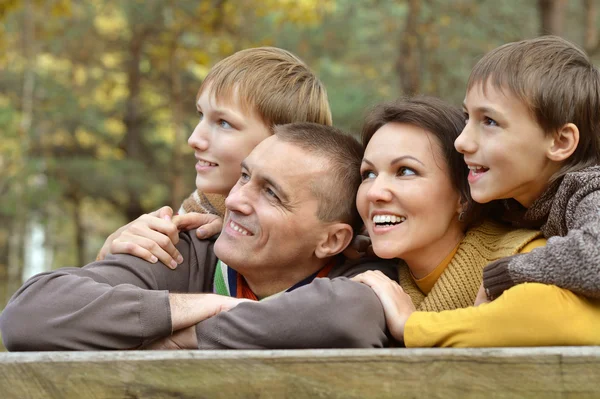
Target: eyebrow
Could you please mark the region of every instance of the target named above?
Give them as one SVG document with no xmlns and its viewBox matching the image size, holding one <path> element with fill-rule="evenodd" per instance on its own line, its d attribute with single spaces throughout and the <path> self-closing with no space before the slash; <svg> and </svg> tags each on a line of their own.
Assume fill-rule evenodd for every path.
<svg viewBox="0 0 600 399">
<path fill-rule="evenodd" d="M 229 119 L 233 119 L 232 122 L 242 123 L 244 118 L 240 116 L 235 113 L 224 110 L 219 108 L 213 107 L 213 114 L 218 118 Z M 196 109 L 201 112 L 202 108 L 196 101 Z"/>
<path fill-rule="evenodd" d="M 390 162 L 390 165 L 393 165 L 405 160 L 409 159 L 413 160 L 422 165 L 425 166 L 421 161 L 414 157 L 409 155 L 403 155 L 405 156 L 401 156 L 394 159 Z M 365 158 L 361 161 L 370 165 L 373 166 L 375 165 L 372 162 Z"/>
<path fill-rule="evenodd" d="M 473 110 L 481 113 L 499 113 L 495 109 L 487 107 L 477 107 Z M 462 106 L 464 111 L 465 111 L 468 109 L 465 103 L 463 102 Z"/>
<path fill-rule="evenodd" d="M 286 192 L 281 185 L 280 185 L 270 178 L 263 175 L 259 175 L 258 178 L 264 181 L 269 185 L 276 189 L 278 195 L 280 196 L 280 200 L 283 202 L 289 202 L 289 198 Z M 241 162 L 241 167 L 251 172 L 251 168 L 248 165 L 245 160 Z"/>
</svg>

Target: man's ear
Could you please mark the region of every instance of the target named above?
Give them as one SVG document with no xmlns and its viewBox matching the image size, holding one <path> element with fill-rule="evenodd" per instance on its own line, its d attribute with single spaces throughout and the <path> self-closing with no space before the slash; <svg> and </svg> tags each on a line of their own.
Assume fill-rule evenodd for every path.
<svg viewBox="0 0 600 399">
<path fill-rule="evenodd" d="M 327 226 L 327 231 L 323 234 L 322 238 L 317 244 L 315 251 L 316 256 L 321 259 L 331 257 L 340 253 L 348 246 L 352 239 L 353 235 L 353 230 L 351 226 L 345 223 L 338 222 L 340 223 L 333 223 Z"/>
<path fill-rule="evenodd" d="M 548 148 L 547 155 L 550 160 L 557 162 L 562 162 L 571 156 L 575 151 L 579 143 L 579 130 L 575 124 L 571 123 L 567 123 L 553 135 L 551 146 Z"/>
</svg>

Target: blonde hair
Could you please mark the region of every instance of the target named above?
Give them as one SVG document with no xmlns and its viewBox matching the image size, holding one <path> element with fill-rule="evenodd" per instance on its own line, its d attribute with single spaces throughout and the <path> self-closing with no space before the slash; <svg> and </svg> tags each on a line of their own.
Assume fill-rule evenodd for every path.
<svg viewBox="0 0 600 399">
<path fill-rule="evenodd" d="M 469 78 L 467 90 L 480 83 L 485 87 L 487 82 L 500 91 L 508 90 L 527 106 L 531 114 L 547 135 L 553 134 L 567 123 L 574 123 L 580 131 L 579 145 L 575 151 L 565 162 L 561 169 L 551 180 L 555 180 L 569 172 L 579 170 L 600 162 L 600 73 L 583 50 L 566 40 L 556 36 L 544 36 L 537 38 L 506 44 L 487 53 L 474 67 Z"/>
<path fill-rule="evenodd" d="M 296 122 L 311 122 L 332 126 L 332 117 L 325 87 L 303 61 L 288 51 L 272 47 L 260 47 L 240 51 L 222 60 L 211 69 L 198 91 L 198 97 L 207 89 L 211 91 L 217 101 L 227 101 L 237 95 L 240 105 L 244 111 L 255 111 L 265 124 L 271 128 L 275 125 Z"/>
</svg>

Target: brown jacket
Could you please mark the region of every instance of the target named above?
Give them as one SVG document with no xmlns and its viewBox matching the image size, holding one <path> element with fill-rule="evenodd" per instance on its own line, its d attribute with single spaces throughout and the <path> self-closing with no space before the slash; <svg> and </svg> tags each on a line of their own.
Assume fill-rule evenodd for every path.
<svg viewBox="0 0 600 399">
<path fill-rule="evenodd" d="M 12 351 L 35 350 L 89 350 L 138 348 L 171 333 L 171 320 L 168 293 L 208 293 L 213 291 L 212 282 L 217 259 L 212 251 L 213 241 L 198 240 L 194 234 L 182 233 L 177 247 L 185 261 L 175 270 L 128 255 L 109 255 L 105 260 L 95 262 L 82 268 L 66 268 L 34 276 L 17 291 L 0 316 L 0 329 L 5 347 Z M 222 313 L 198 324 L 196 328 L 200 349 L 235 348 L 315 348 L 338 347 L 382 347 L 388 344 L 383 310 L 378 299 L 369 287 L 346 279 L 367 269 L 380 269 L 391 278 L 397 280 L 396 262 L 363 259 L 360 263 L 341 264 L 333 268 L 328 279 L 316 279 L 313 283 L 263 302 L 243 303 L 230 311 Z"/>
</svg>

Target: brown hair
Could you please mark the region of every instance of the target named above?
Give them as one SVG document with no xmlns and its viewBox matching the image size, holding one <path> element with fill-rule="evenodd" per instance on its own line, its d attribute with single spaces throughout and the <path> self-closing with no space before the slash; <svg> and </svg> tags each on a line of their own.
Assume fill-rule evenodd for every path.
<svg viewBox="0 0 600 399">
<path fill-rule="evenodd" d="M 470 190 L 467 178 L 468 170 L 464 162 L 462 155 L 455 150 L 454 141 L 461 133 L 465 125 L 465 119 L 461 110 L 448 104 L 437 98 L 426 96 L 417 96 L 415 97 L 405 97 L 393 102 L 376 105 L 366 116 L 362 132 L 362 143 L 365 148 L 377 130 L 389 123 L 402 123 L 418 127 L 428 132 L 435 137 L 448 168 L 449 177 L 453 186 L 459 192 L 464 213 L 460 219 L 466 227 L 477 221 L 481 220 L 483 206 L 474 202 L 470 194 Z"/>
<path fill-rule="evenodd" d="M 360 143 L 353 137 L 332 126 L 304 122 L 275 126 L 275 134 L 279 139 L 297 146 L 306 151 L 324 158 L 328 164 L 328 173 L 320 176 L 312 182 L 311 190 L 319 200 L 319 206 L 317 217 L 321 220 L 327 222 L 341 221 L 350 225 L 355 229 L 360 226 L 361 220 L 356 208 L 355 199 L 361 180 L 360 169 L 363 153 Z"/>
<path fill-rule="evenodd" d="M 525 104 L 534 118 L 547 135 L 554 134 L 567 123 L 574 123 L 580 131 L 579 143 L 576 150 L 552 179 L 556 180 L 568 172 L 578 170 L 600 162 L 600 72 L 594 66 L 584 51 L 565 39 L 554 36 L 544 36 L 538 38 L 505 44 L 487 53 L 474 67 L 469 78 L 467 90 L 480 83 L 485 87 L 488 82 L 500 91 L 507 90 Z"/>
<path fill-rule="evenodd" d="M 261 47 L 239 51 L 217 63 L 210 71 L 204 80 L 198 92 L 197 98 L 208 88 L 219 102 L 233 98 L 234 93 L 238 96 L 242 109 L 255 111 L 267 126 L 303 121 L 331 125 L 332 118 L 325 87 L 303 61 L 288 51 L 272 47 Z"/>
</svg>

